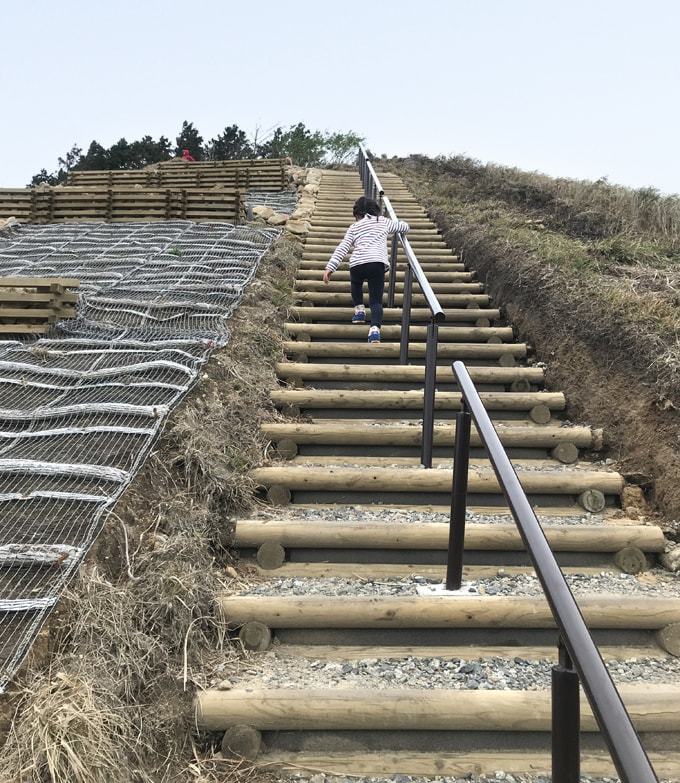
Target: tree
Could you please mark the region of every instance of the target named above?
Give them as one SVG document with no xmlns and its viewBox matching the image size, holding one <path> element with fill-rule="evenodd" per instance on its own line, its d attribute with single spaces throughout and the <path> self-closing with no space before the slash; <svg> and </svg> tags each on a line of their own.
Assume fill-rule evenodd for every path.
<svg viewBox="0 0 680 783">
<path fill-rule="evenodd" d="M 317 166 L 323 163 L 326 150 L 324 136 L 318 131 L 312 132 L 301 122 L 285 131 L 280 127 L 275 130 L 270 140 L 261 146 L 260 153 L 264 158 L 281 157 L 290 157 L 295 165 L 306 166 Z"/>
<path fill-rule="evenodd" d="M 85 170 L 105 170 L 109 168 L 108 151 L 100 144 L 93 139 L 89 146 L 86 154 L 79 161 L 75 168 Z"/>
<path fill-rule="evenodd" d="M 66 174 L 79 163 L 82 158 L 82 149 L 75 144 L 66 154 L 64 158 L 60 157 L 58 158 L 58 162 L 60 170 L 64 170 Z"/>
<path fill-rule="evenodd" d="M 235 125 L 225 127 L 224 131 L 206 145 L 205 150 L 206 157 L 211 160 L 228 160 L 252 158 L 254 155 L 254 149 L 245 132 Z"/>
<path fill-rule="evenodd" d="M 203 138 L 193 124 L 184 120 L 181 131 L 179 135 L 176 139 L 176 144 L 175 155 L 181 156 L 184 149 L 188 149 L 191 155 L 197 160 L 202 159 L 203 155 Z"/>
<path fill-rule="evenodd" d="M 336 165 L 340 165 L 349 163 L 353 161 L 357 154 L 358 145 L 364 141 L 364 138 L 350 130 L 345 133 L 335 132 L 327 135 L 325 140 L 327 155 L 331 164 Z"/>
<path fill-rule="evenodd" d="M 59 184 L 59 181 L 57 173 L 48 173 L 44 167 L 40 172 L 32 177 L 29 187 L 32 187 L 43 184 L 54 185 Z"/>
</svg>

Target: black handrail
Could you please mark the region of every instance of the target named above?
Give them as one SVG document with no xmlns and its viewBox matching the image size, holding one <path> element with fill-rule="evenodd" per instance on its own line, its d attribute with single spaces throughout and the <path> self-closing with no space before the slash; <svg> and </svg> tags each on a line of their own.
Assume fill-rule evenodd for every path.
<svg viewBox="0 0 680 783">
<path fill-rule="evenodd" d="M 617 770 L 623 783 L 658 783 L 658 779 L 635 730 L 626 709 L 587 627 L 579 608 L 549 545 L 547 539 L 467 370 L 463 362 L 457 361 L 451 366 L 462 394 L 462 409 L 456 420 L 456 442 L 450 540 L 455 546 L 455 561 L 450 547 L 447 568 L 447 589 L 458 589 L 461 582 L 465 517 L 467 462 L 469 450 L 469 421 L 473 420 L 541 584 L 560 634 L 560 662 L 553 670 L 553 783 L 570 783 L 579 779 L 578 732 L 578 684 L 579 678 Z"/>
<path fill-rule="evenodd" d="M 407 262 L 404 279 L 400 341 L 400 364 L 408 364 L 413 279 L 415 279 L 424 297 L 431 314 L 427 329 L 423 410 L 423 421 L 421 441 L 421 463 L 427 468 L 431 468 L 434 434 L 434 415 L 436 388 L 436 367 L 438 336 L 438 324 L 445 320 L 445 314 L 406 236 L 397 233 L 392 240 L 387 301 L 388 307 L 394 307 L 395 298 L 398 243 L 402 246 Z M 359 144 L 358 163 L 365 195 L 379 202 L 383 209 L 385 215 L 395 221 L 399 220 L 369 159 L 365 146 Z"/>
</svg>

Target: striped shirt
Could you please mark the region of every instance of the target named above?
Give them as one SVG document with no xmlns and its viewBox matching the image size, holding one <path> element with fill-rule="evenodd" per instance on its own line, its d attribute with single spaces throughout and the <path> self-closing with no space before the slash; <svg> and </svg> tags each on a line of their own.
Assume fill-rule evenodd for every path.
<svg viewBox="0 0 680 783">
<path fill-rule="evenodd" d="M 389 264 L 387 250 L 387 237 L 396 233 L 408 233 L 410 226 L 402 221 L 396 221 L 380 216 L 367 216 L 349 226 L 343 239 L 333 253 L 326 267 L 327 271 L 334 272 L 348 253 L 353 250 L 349 263 L 350 268 L 366 263 L 381 262 L 388 268 Z"/>
</svg>

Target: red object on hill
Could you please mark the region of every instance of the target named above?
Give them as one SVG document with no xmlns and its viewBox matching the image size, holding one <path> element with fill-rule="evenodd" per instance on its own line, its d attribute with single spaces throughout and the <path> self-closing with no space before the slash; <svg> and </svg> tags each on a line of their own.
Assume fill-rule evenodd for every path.
<svg viewBox="0 0 680 783">
<path fill-rule="evenodd" d="M 188 149 L 184 149 L 181 157 L 183 160 L 195 162 L 195 158 L 193 157 Z"/>
</svg>

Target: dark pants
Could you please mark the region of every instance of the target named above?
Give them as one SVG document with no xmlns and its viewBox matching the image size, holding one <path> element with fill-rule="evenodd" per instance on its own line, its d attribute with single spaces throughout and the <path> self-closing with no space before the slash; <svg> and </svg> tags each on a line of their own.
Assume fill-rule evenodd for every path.
<svg viewBox="0 0 680 783">
<path fill-rule="evenodd" d="M 368 284 L 369 298 L 369 306 L 371 310 L 371 325 L 379 327 L 382 325 L 383 313 L 383 307 L 382 303 L 386 268 L 382 262 L 373 262 L 358 265 L 350 269 L 351 293 L 354 306 L 363 304 L 363 284 L 365 280 Z"/>
</svg>

